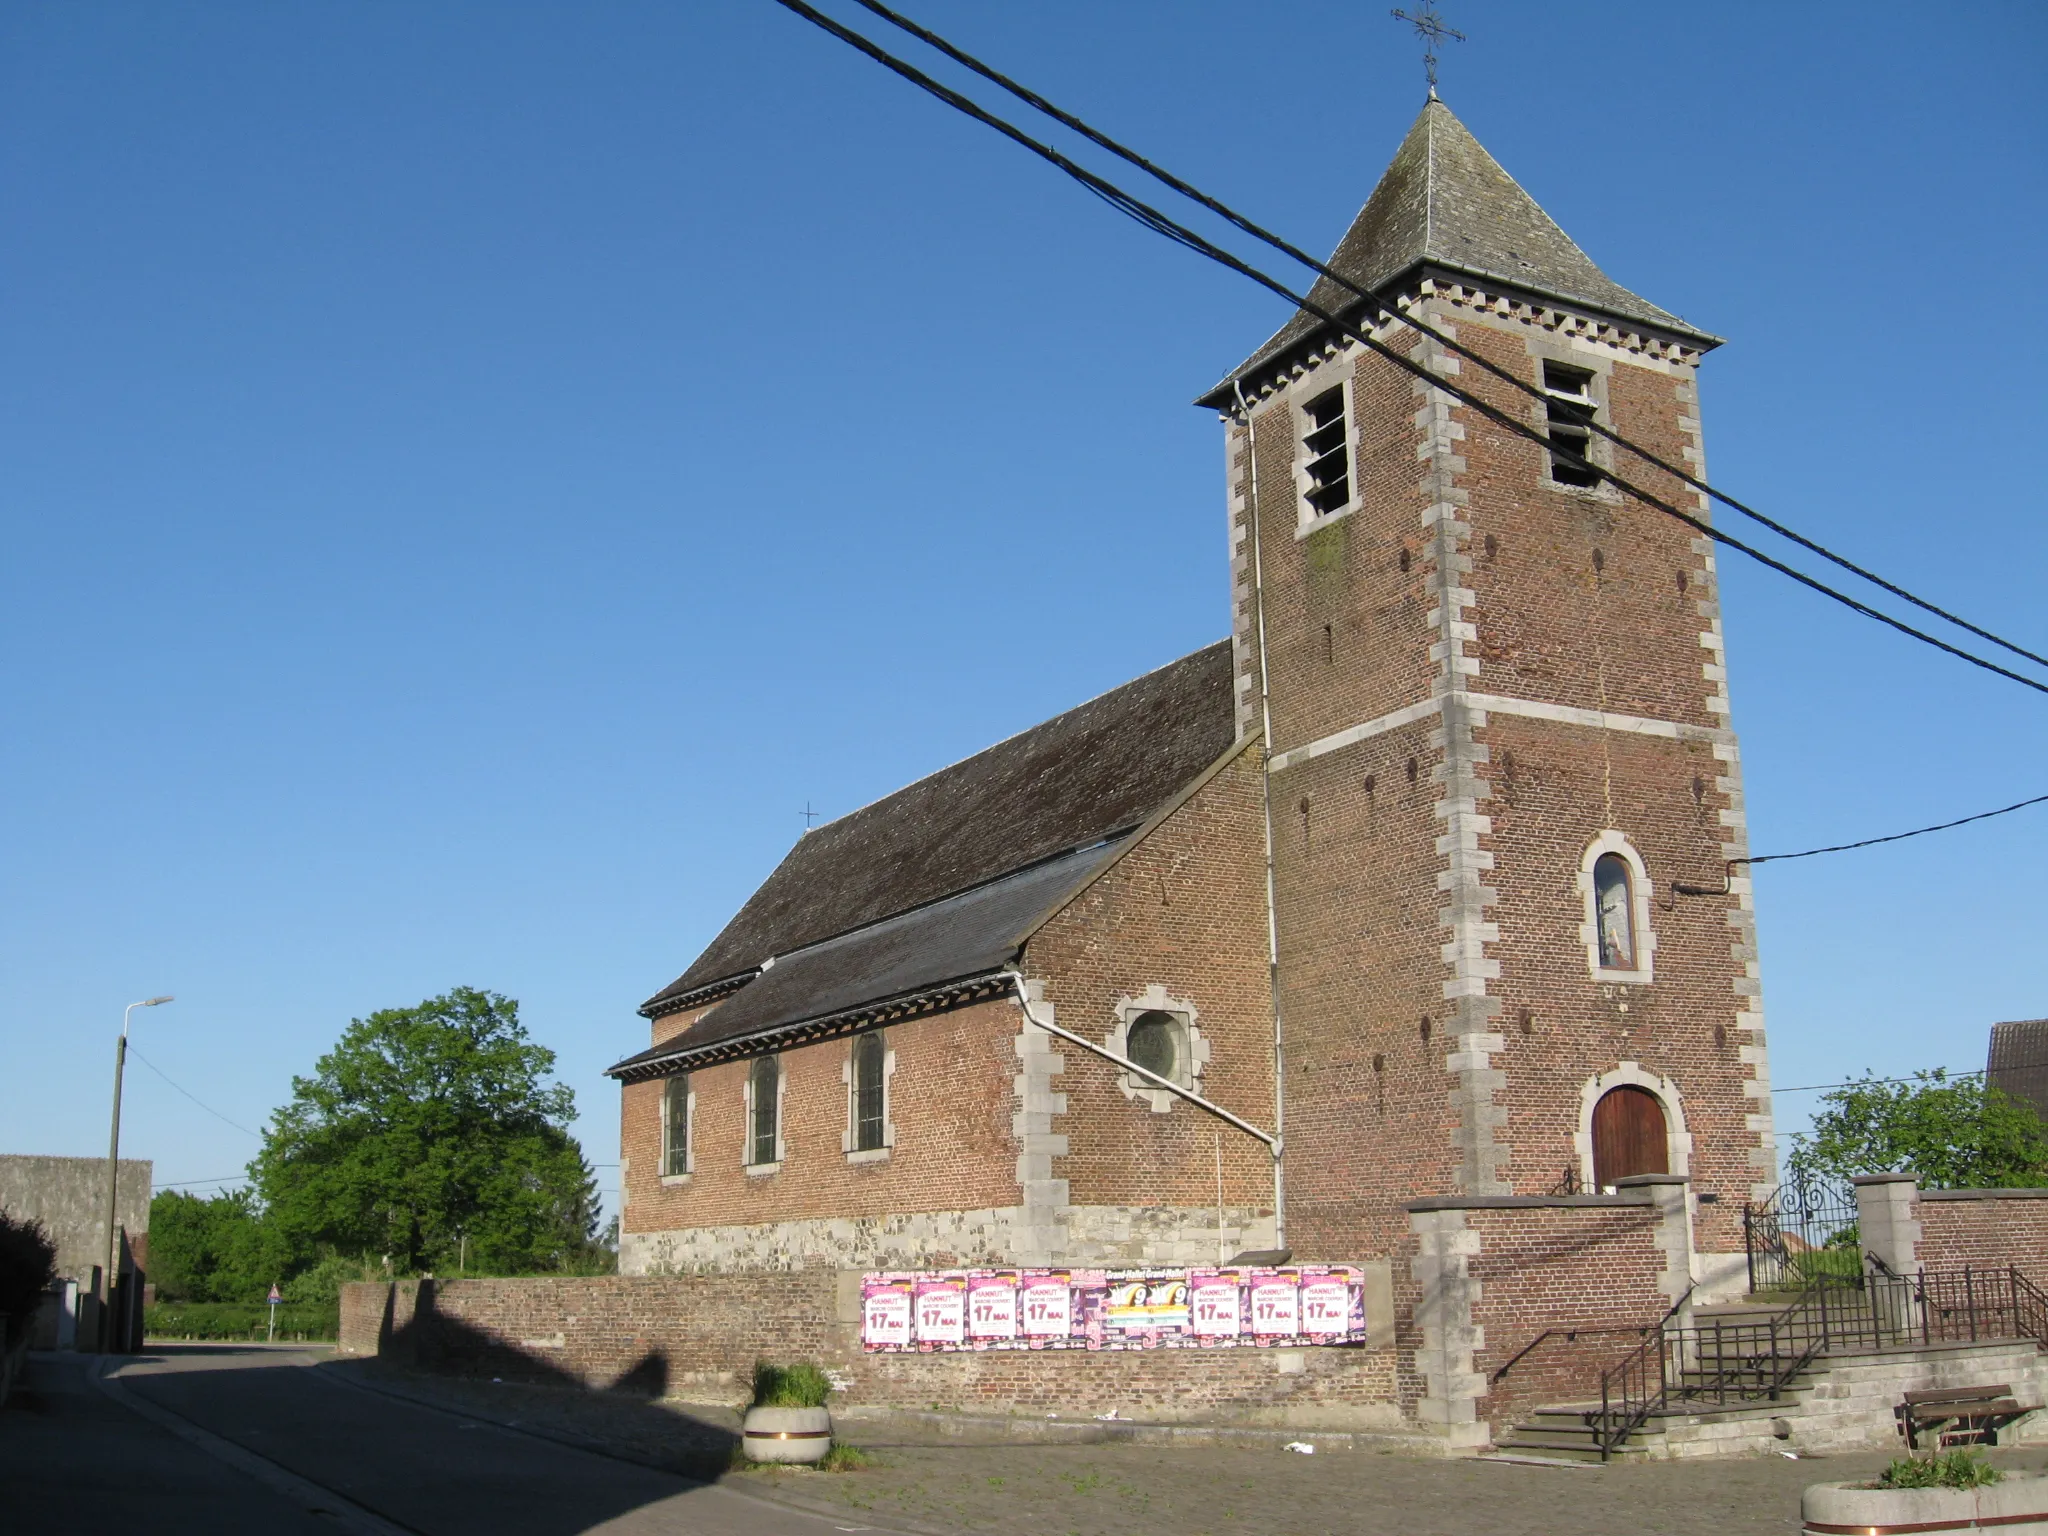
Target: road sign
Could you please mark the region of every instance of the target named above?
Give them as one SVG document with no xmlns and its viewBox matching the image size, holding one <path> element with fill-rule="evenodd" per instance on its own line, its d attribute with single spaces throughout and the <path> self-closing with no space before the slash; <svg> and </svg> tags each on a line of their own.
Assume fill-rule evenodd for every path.
<svg viewBox="0 0 2048 1536">
<path fill-rule="evenodd" d="M 281 1303 L 282 1299 L 278 1286 L 273 1284 L 267 1298 L 267 1304 L 275 1306 Z"/>
</svg>

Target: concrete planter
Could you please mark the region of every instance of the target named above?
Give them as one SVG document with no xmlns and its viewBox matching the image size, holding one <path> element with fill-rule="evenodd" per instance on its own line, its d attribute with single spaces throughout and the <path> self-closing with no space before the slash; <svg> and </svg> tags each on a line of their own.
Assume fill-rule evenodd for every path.
<svg viewBox="0 0 2048 1536">
<path fill-rule="evenodd" d="M 1893 1533 L 1998 1530 L 2002 1536 L 2048 1536 L 2048 1478 L 2010 1471 L 2002 1482 L 1975 1490 L 1927 1489 L 1902 1490 L 1861 1488 L 1838 1482 L 1807 1486 L 1802 1498 L 1803 1532 L 1839 1536 L 1852 1531 L 1860 1536 L 1889 1536 Z"/>
<path fill-rule="evenodd" d="M 821 1461 L 831 1448 L 831 1417 L 826 1408 L 755 1407 L 748 1410 L 743 1421 L 743 1450 L 749 1459 L 758 1462 L 809 1464 Z"/>
</svg>

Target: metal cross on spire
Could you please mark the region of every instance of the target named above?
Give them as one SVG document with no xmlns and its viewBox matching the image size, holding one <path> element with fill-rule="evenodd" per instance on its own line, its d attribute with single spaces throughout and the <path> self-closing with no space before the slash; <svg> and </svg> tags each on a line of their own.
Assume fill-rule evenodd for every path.
<svg viewBox="0 0 2048 1536">
<path fill-rule="evenodd" d="M 1437 47 L 1444 38 L 1464 42 L 1463 34 L 1447 26 L 1433 4 L 1425 0 L 1413 14 L 1401 9 L 1391 10 L 1392 18 L 1409 22 L 1423 43 L 1425 67 L 1431 99 L 1436 97 L 1438 56 Z"/>
</svg>

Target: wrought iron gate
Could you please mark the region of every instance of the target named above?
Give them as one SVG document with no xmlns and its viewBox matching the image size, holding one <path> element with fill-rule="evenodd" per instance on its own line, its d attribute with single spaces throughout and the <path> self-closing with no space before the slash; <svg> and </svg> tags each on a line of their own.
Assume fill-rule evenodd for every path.
<svg viewBox="0 0 2048 1536">
<path fill-rule="evenodd" d="M 1744 1224 L 1750 1290 L 1755 1291 L 1794 1288 L 1825 1280 L 1855 1280 L 1861 1273 L 1857 1208 L 1852 1188 L 1820 1179 L 1796 1179 L 1780 1186 L 1766 1201 L 1745 1205 Z"/>
</svg>

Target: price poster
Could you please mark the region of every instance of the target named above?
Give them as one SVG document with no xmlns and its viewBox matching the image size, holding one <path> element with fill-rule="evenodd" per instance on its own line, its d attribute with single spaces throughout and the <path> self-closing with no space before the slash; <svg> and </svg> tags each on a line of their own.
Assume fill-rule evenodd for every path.
<svg viewBox="0 0 2048 1536">
<path fill-rule="evenodd" d="M 968 1336 L 977 1341 L 1014 1341 L 1019 1335 L 1018 1280 L 1015 1274 L 977 1276 L 969 1281 L 967 1293 Z"/>
<path fill-rule="evenodd" d="M 916 1331 L 918 1341 L 923 1344 L 963 1344 L 966 1339 L 966 1281 L 961 1277 L 938 1276 L 920 1279 L 916 1285 Z"/>
<path fill-rule="evenodd" d="M 1299 1290 L 1297 1277 L 1288 1271 L 1255 1278 L 1250 1287 L 1251 1321 L 1253 1334 L 1263 1336 L 1293 1336 L 1299 1333 Z"/>
<path fill-rule="evenodd" d="M 1069 1276 L 1063 1273 L 1042 1275 L 1027 1275 L 1019 1290 L 1023 1335 L 1036 1338 L 1066 1338 L 1072 1331 L 1072 1289 Z"/>
<path fill-rule="evenodd" d="M 939 1352 L 970 1350 L 1233 1348 L 1364 1343 L 1367 1337 L 1362 1272 L 1352 1266 L 1315 1265 L 1278 1268 L 1063 1270 L 982 1269 L 868 1274 L 863 1277 L 862 1344 L 868 1350 Z"/>
<path fill-rule="evenodd" d="M 912 1284 L 906 1281 L 895 1282 L 869 1277 L 864 1287 L 863 1324 L 863 1344 L 870 1348 L 908 1348 L 912 1341 Z"/>
<path fill-rule="evenodd" d="M 1242 1330 L 1242 1282 L 1239 1274 L 1232 1272 L 1197 1272 L 1190 1275 L 1189 1284 L 1191 1331 L 1198 1338 L 1236 1339 Z"/>
</svg>

